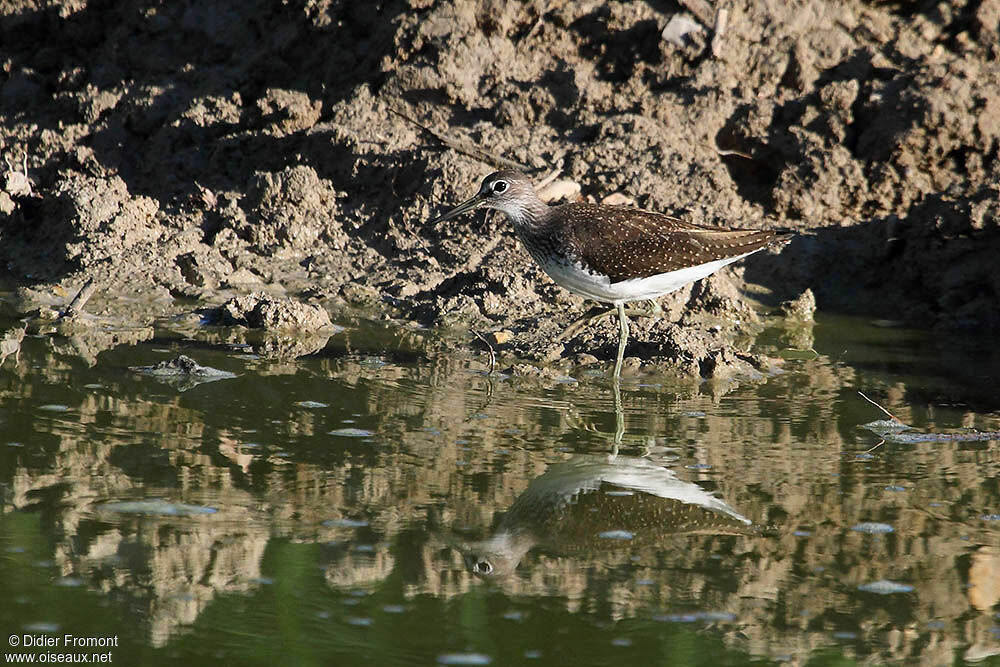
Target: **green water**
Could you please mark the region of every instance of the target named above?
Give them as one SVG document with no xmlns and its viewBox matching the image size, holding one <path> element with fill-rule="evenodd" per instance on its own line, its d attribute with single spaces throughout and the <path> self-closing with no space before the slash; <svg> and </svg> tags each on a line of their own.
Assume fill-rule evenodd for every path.
<svg viewBox="0 0 1000 667">
<path fill-rule="evenodd" d="M 856 393 L 860 390 L 921 433 L 969 434 L 1000 430 L 999 358 L 986 341 L 873 326 L 867 319 L 820 318 L 807 350 L 792 351 L 777 330 L 761 339 L 770 354 L 787 358 L 781 372 L 758 382 L 700 382 L 652 377 L 624 381 L 618 402 L 607 378 L 585 368 L 555 382 L 486 376 L 486 359 L 476 341 L 350 319 L 319 353 L 293 361 L 268 361 L 220 342 L 225 336 L 173 333 L 165 326 L 150 341 L 97 352 L 82 339 L 30 336 L 0 368 L 0 621 L 6 655 L 108 655 L 113 664 L 382 665 L 443 664 L 689 665 L 898 663 L 1000 665 L 1000 441 L 977 439 L 893 443 L 858 427 L 886 416 Z M 130 366 L 155 364 L 181 353 L 238 377 L 203 384 L 174 385 L 134 373 Z M 11 647 L 11 643 L 67 636 L 115 639 L 108 648 Z"/>
</svg>

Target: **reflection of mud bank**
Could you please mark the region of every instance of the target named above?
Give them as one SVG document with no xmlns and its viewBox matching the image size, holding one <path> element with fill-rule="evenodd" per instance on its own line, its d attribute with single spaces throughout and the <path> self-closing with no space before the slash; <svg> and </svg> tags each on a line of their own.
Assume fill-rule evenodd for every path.
<svg viewBox="0 0 1000 667">
<path fill-rule="evenodd" d="M 254 403 L 255 422 L 204 403 L 222 394 L 224 406 L 246 395 L 275 397 L 291 388 L 285 376 L 244 374 L 239 394 L 226 398 L 227 381 L 185 392 L 153 391 L 144 379 L 66 363 L 63 353 L 29 337 L 15 370 L 39 373 L 12 377 L 12 361 L 0 369 L 4 408 L 30 416 L 39 441 L 6 450 L 33 454 L 13 459 L 4 483 L 4 511 L 38 511 L 59 575 L 80 580 L 94 591 L 115 591 L 113 600 L 141 620 L 155 646 L 164 644 L 223 593 L 252 594 L 266 584 L 263 555 L 270 545 L 284 541 L 323 545 L 309 553 L 334 589 L 373 590 L 391 581 L 408 595 L 458 596 L 480 585 L 450 542 L 455 531 L 473 540 L 517 519 L 516 504 L 574 464 L 556 445 L 572 439 L 605 459 L 613 437 L 575 422 L 611 425 L 607 391 L 591 384 L 556 384 L 530 399 L 511 383 L 484 405 L 485 380 L 454 362 L 415 367 L 347 358 L 300 361 L 298 382 L 316 382 L 301 391 L 346 405 L 343 415 L 377 416 L 380 421 L 333 435 L 320 406 L 300 402 L 302 395 Z M 617 549 L 573 550 L 571 540 L 542 544 L 522 556 L 516 574 L 501 583 L 510 596 L 551 597 L 572 610 L 601 610 L 602 618 L 713 623 L 733 645 L 763 656 L 806 655 L 830 643 L 834 633 L 854 637 L 846 649 L 870 660 L 933 664 L 997 649 L 992 612 L 998 602 L 995 522 L 982 519 L 1000 505 L 994 484 L 1000 469 L 992 444 L 970 449 L 958 442 L 922 443 L 896 448 L 884 458 L 856 458 L 879 439 L 844 422 L 843 398 L 866 379 L 849 367 L 821 356 L 769 380 L 760 394 L 732 387 L 711 398 L 695 393 L 624 392 L 629 421 L 623 456 L 635 457 L 646 447 L 679 459 L 670 469 L 683 489 L 706 489 L 764 529 L 759 535 L 710 528 L 706 534 L 669 534 L 667 528 Z M 107 515 L 105 504 L 152 497 L 215 508 L 217 512 L 187 516 Z M 927 431 L 943 430 L 908 411 L 902 384 L 888 391 L 887 409 Z M 92 374 L 106 386 L 73 391 L 62 413 L 42 411 L 50 392 L 90 384 Z M 908 583 L 914 592 L 882 597 L 857 588 L 883 579 Z M 872 535 L 852 527 L 877 520 L 893 526 L 892 534 Z M 558 406 L 541 418 L 527 403 Z M 727 396 L 741 405 L 739 416 L 725 411 Z M 264 437 L 275 423 L 282 437 Z M 904 490 L 888 488 L 908 479 Z"/>
<path fill-rule="evenodd" d="M 992 2 L 901 11 L 891 4 L 812 2 L 802 5 L 736 3 L 714 57 L 705 38 L 681 47 L 659 35 L 674 13 L 644 3 L 564 4 L 539 12 L 532 4 L 389 2 L 379 6 L 321 1 L 302 9 L 226 0 L 206 7 L 167 3 L 136 10 L 132 5 L 47 8 L 14 1 L 0 18 L 5 63 L 0 106 L 0 149 L 10 164 L 0 196 L 2 264 L 17 284 L 74 286 L 93 276 L 106 306 L 126 324 L 145 325 L 150 314 L 178 314 L 189 297 L 217 303 L 233 294 L 261 288 L 386 311 L 427 324 L 469 321 L 480 329 L 512 332 L 512 353 L 526 358 L 613 354 L 602 328 L 558 351 L 547 341 L 580 310 L 581 302 L 548 283 L 497 216 L 426 228 L 431 211 L 468 191 L 491 166 L 450 149 L 391 108 L 429 126 L 450 145 L 472 144 L 543 173 L 557 165 L 592 198 L 624 193 L 646 208 L 684 214 L 695 222 L 788 227 L 810 232 L 778 256 L 756 257 L 731 274 L 790 298 L 811 285 L 822 308 L 861 309 L 922 324 L 996 325 L 1000 284 L 990 249 L 997 243 L 1000 118 L 997 12 Z M 637 331 L 635 355 L 706 374 L 758 365 L 704 323 L 691 341 L 665 325 Z M 685 304 L 693 317 L 707 313 L 746 321 L 741 298 L 722 304 L 685 292 L 667 303 L 675 320 Z M 142 316 L 134 312 L 132 297 L 147 299 Z M 730 299 L 728 277 L 713 283 Z"/>
</svg>

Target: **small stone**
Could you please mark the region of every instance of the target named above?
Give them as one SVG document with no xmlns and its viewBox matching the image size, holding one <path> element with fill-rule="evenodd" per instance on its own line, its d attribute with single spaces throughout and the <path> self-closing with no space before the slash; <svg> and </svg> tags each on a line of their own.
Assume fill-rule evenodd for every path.
<svg viewBox="0 0 1000 667">
<path fill-rule="evenodd" d="M 251 271 L 245 267 L 241 267 L 223 280 L 223 286 L 230 287 L 258 284 L 262 283 L 262 279 Z"/>
<path fill-rule="evenodd" d="M 613 193 L 601 200 L 601 204 L 606 205 L 635 207 L 637 204 L 635 200 L 631 197 L 622 193 Z"/>
<path fill-rule="evenodd" d="M 498 345 L 502 345 L 512 340 L 513 336 L 512 332 L 505 330 L 501 330 L 499 331 L 491 332 L 489 336 L 491 343 Z"/>
<path fill-rule="evenodd" d="M 575 201 L 579 198 L 581 191 L 581 186 L 574 181 L 568 180 L 558 180 L 549 184 L 537 192 L 538 196 L 543 202 L 549 203 L 562 200 L 569 201 Z"/>
</svg>

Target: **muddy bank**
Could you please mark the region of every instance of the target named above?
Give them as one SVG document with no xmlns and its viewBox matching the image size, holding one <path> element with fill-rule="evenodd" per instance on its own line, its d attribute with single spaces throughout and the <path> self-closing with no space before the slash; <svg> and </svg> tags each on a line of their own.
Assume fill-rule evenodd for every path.
<svg viewBox="0 0 1000 667">
<path fill-rule="evenodd" d="M 432 326 L 459 324 L 502 334 L 501 354 L 548 363 L 606 363 L 614 354 L 614 329 L 603 322 L 562 345 L 550 342 L 587 304 L 548 281 L 519 246 L 502 216 L 481 213 L 432 228 L 425 221 L 470 194 L 493 165 L 447 146 L 473 145 L 494 156 L 522 164 L 539 179 L 557 168 L 596 201 L 618 192 L 644 207 L 711 224 L 792 228 L 803 233 L 779 255 L 762 255 L 664 300 L 665 319 L 638 323 L 627 354 L 694 374 L 711 375 L 718 369 L 765 372 L 768 362 L 748 351 L 760 319 L 742 295 L 747 286 L 771 308 L 812 288 L 818 309 L 860 311 L 931 327 L 1000 327 L 997 212 L 1000 205 L 999 2 L 825 3 L 770 7 L 734 2 L 714 58 L 711 25 L 671 42 L 660 32 L 691 3 L 438 3 L 419 0 L 375 4 L 312 2 L 303 7 L 221 0 L 207 3 L 1 2 L 0 6 L 0 137 L 7 170 L 0 197 L 2 277 L 31 295 L 73 294 L 88 277 L 100 286 L 89 307 L 137 325 L 258 290 L 323 305 L 334 314 L 346 307 Z"/>
</svg>

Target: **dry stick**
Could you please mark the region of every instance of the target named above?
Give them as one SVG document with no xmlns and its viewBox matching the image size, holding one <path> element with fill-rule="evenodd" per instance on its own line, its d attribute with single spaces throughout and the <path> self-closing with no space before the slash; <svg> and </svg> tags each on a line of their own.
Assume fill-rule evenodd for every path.
<svg viewBox="0 0 1000 667">
<path fill-rule="evenodd" d="M 526 172 L 531 170 L 531 168 L 518 162 L 489 153 L 471 143 L 445 135 L 417 121 L 411 117 L 397 110 L 389 108 L 389 111 L 399 116 L 422 130 L 433 137 L 447 147 L 473 158 L 496 166 Z"/>
<path fill-rule="evenodd" d="M 736 150 L 717 149 L 717 154 L 721 156 L 737 156 L 745 159 L 752 160 L 752 156 L 744 152 Z"/>
<path fill-rule="evenodd" d="M 864 452 L 862 452 L 866 454 L 869 453 L 873 451 L 885 443 L 885 442 L 884 438 L 881 441 L 874 446 Z"/>
<path fill-rule="evenodd" d="M 472 333 L 483 342 L 485 343 L 489 351 L 490 363 L 489 374 L 493 375 L 496 365 L 496 359 L 494 349 L 487 339 L 475 330 L 470 329 L 471 333 Z"/>
<path fill-rule="evenodd" d="M 723 8 L 719 8 L 715 16 L 715 21 L 713 30 L 714 34 L 711 43 L 711 49 L 713 57 L 720 58 L 723 48 L 723 36 L 726 30 L 728 17 L 728 10 Z"/>
<path fill-rule="evenodd" d="M 62 319 L 73 320 L 82 313 L 84 307 L 96 290 L 96 285 L 92 276 L 84 284 L 60 317 Z"/>
<path fill-rule="evenodd" d="M 862 396 L 865 400 L 879 408 L 881 411 L 887 415 L 893 420 L 901 424 L 906 425 L 903 421 L 899 419 L 883 407 L 868 397 L 862 392 L 858 390 L 858 394 Z"/>
</svg>

